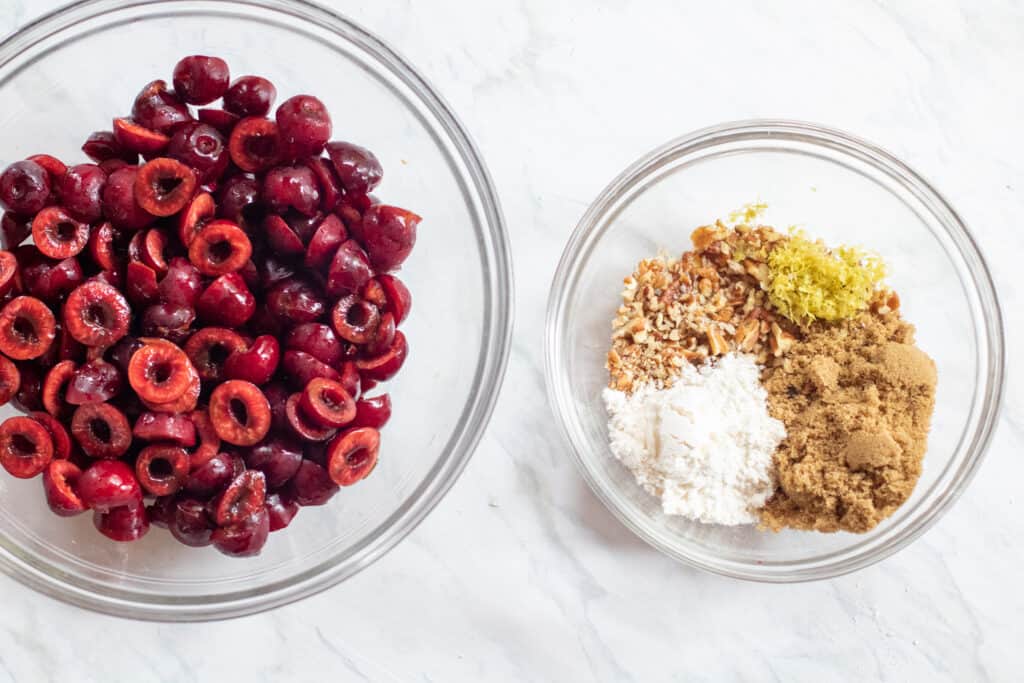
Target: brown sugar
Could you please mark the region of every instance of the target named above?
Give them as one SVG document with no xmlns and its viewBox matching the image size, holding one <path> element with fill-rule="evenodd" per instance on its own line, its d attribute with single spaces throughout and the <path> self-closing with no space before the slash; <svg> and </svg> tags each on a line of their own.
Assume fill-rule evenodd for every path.
<svg viewBox="0 0 1024 683">
<path fill-rule="evenodd" d="M 913 344 L 913 328 L 897 316 L 866 312 L 852 319 L 836 323 L 811 324 L 783 358 L 774 359 L 762 378 L 769 395 L 769 412 L 786 425 L 787 436 L 774 455 L 779 488 L 762 512 L 762 525 L 775 531 L 785 527 L 826 532 L 842 531 L 867 532 L 896 510 L 910 496 L 919 477 L 934 401 L 936 374 L 934 362 Z"/>
</svg>

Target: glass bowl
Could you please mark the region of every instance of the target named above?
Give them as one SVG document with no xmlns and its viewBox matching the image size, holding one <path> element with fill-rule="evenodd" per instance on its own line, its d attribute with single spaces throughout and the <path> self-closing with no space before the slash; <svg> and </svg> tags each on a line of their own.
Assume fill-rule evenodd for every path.
<svg viewBox="0 0 1024 683">
<path fill-rule="evenodd" d="M 883 559 L 921 535 L 960 495 L 979 466 L 994 427 L 1002 393 L 1004 348 L 1000 310 L 987 268 L 963 221 L 938 192 L 906 165 L 877 146 L 844 133 L 811 124 L 786 121 L 751 121 L 719 125 L 679 138 L 645 156 L 617 177 L 589 208 L 566 247 L 553 282 L 546 327 L 547 390 L 580 471 L 597 495 L 629 529 L 667 555 L 693 566 L 737 578 L 773 582 L 813 580 L 844 574 Z M 890 266 L 889 282 L 900 295 L 904 317 L 917 326 L 917 342 L 937 363 L 939 381 L 924 471 L 910 500 L 868 534 L 822 534 L 799 531 L 763 532 L 752 526 L 731 527 L 701 524 L 663 514 L 658 500 L 644 492 L 610 452 L 601 392 L 608 381 L 604 363 L 610 340 L 610 322 L 620 302 L 621 283 L 638 261 L 663 249 L 676 254 L 690 248 L 689 232 L 757 199 L 769 204 L 761 222 L 779 227 L 800 225 L 831 243 L 855 243 L 878 251 Z"/>
<path fill-rule="evenodd" d="M 285 532 L 273 534 L 260 557 L 249 559 L 226 558 L 211 548 L 196 550 L 180 545 L 161 529 L 133 544 L 117 544 L 96 533 L 87 514 L 70 520 L 56 517 L 45 506 L 39 480 L 18 481 L 0 472 L 0 567 L 17 579 L 57 598 L 116 615 L 163 620 L 197 620 L 241 615 L 271 608 L 323 590 L 368 566 L 407 535 L 441 499 L 466 465 L 490 416 L 505 369 L 510 342 L 512 281 L 506 233 L 496 195 L 478 152 L 448 106 L 410 65 L 366 30 L 331 12 L 297 0 L 196 0 L 124 3 L 119 0 L 91 0 L 62 9 L 30 24 L 0 44 L 0 121 L 4 135 L 0 151 L 2 165 L 44 150 L 67 160 L 86 160 L 78 148 L 92 130 L 111 128 L 111 117 L 127 113 L 138 90 L 153 78 L 169 78 L 175 62 L 185 54 L 216 54 L 227 60 L 234 74 L 256 73 L 271 78 L 279 87 L 279 101 L 296 93 L 313 93 L 323 99 L 334 116 L 334 136 L 370 147 L 381 159 L 386 175 L 378 194 L 384 202 L 409 207 L 424 216 L 416 251 L 401 273 L 416 301 L 405 328 L 412 350 L 403 372 L 388 387 L 395 404 L 394 418 L 384 431 L 381 462 L 371 478 L 339 493 L 326 507 L 304 509 Z M 5 406 L 0 419 L 14 413 Z"/>
</svg>

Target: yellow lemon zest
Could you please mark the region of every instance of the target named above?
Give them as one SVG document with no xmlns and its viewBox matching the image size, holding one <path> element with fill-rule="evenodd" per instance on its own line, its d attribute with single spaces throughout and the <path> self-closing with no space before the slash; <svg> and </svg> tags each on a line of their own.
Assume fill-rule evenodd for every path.
<svg viewBox="0 0 1024 683">
<path fill-rule="evenodd" d="M 728 217 L 728 223 L 733 225 L 740 224 L 750 225 L 755 221 L 767 210 L 768 206 L 767 202 L 758 201 L 745 204 L 742 208 L 731 211 Z"/>
<path fill-rule="evenodd" d="M 846 245 L 831 250 L 821 241 L 810 241 L 801 230 L 791 230 L 790 237 L 768 254 L 769 278 L 766 284 L 770 300 L 778 311 L 794 322 L 805 325 L 817 320 L 833 321 L 852 317 L 867 307 L 877 286 L 885 276 L 885 266 L 879 255 Z"/>
</svg>

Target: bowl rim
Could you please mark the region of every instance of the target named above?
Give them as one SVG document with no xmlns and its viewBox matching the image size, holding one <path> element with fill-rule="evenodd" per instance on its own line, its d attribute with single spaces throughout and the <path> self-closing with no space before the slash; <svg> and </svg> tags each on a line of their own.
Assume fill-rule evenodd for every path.
<svg viewBox="0 0 1024 683">
<path fill-rule="evenodd" d="M 31 554 L 0 541 L 0 570 L 23 584 L 43 594 L 70 604 L 119 617 L 154 621 L 183 622 L 218 620 L 256 614 L 315 595 L 357 574 L 389 552 L 424 520 L 459 478 L 477 448 L 497 404 L 509 360 L 514 322 L 514 282 L 508 233 L 497 190 L 477 146 L 451 106 L 415 67 L 377 35 L 331 8 L 305 0 L 77 0 L 42 15 L 15 29 L 0 40 L 0 69 L 4 68 L 22 52 L 80 23 L 127 11 L 214 8 L 223 13 L 233 9 L 272 12 L 307 26 L 332 33 L 373 58 L 381 68 L 408 88 L 416 101 L 428 110 L 436 133 L 442 132 L 464 170 L 455 172 L 468 182 L 467 197 L 482 229 L 480 251 L 486 255 L 484 274 L 492 294 L 485 302 L 483 344 L 473 389 L 472 402 L 448 443 L 453 444 L 409 500 L 378 527 L 384 532 L 363 542 L 343 562 L 335 558 L 317 565 L 312 572 L 301 573 L 297 582 L 278 582 L 270 592 L 238 591 L 224 594 L 228 599 L 210 601 L 209 595 L 155 599 L 142 592 L 97 591 L 66 581 Z"/>
<path fill-rule="evenodd" d="M 585 482 L 613 516 L 648 545 L 683 564 L 726 577 L 766 583 L 795 583 L 833 578 L 856 571 L 887 558 L 920 537 L 955 503 L 978 471 L 998 424 L 1005 390 L 1005 337 L 1003 317 L 991 273 L 974 237 L 957 211 L 929 181 L 893 154 L 874 143 L 844 131 L 816 123 L 791 119 L 747 119 L 719 123 L 679 136 L 647 152 L 615 177 L 588 207 L 565 246 L 552 280 L 545 326 L 545 381 L 547 394 L 559 424 L 561 436 Z M 879 547 L 809 569 L 798 569 L 789 574 L 758 571 L 755 566 L 737 562 L 717 564 L 664 545 L 656 535 L 637 522 L 601 484 L 590 469 L 570 427 L 571 395 L 557 372 L 561 348 L 560 325 L 566 307 L 569 285 L 581 253 L 593 248 L 605 215 L 641 183 L 658 181 L 657 169 L 667 161 L 680 159 L 721 145 L 748 140 L 768 141 L 773 139 L 794 141 L 825 147 L 858 159 L 902 182 L 919 199 L 945 215 L 949 235 L 973 279 L 983 316 L 988 364 L 978 368 L 988 379 L 979 417 L 959 472 L 954 475 L 940 499 L 907 523 L 907 527 Z"/>
</svg>

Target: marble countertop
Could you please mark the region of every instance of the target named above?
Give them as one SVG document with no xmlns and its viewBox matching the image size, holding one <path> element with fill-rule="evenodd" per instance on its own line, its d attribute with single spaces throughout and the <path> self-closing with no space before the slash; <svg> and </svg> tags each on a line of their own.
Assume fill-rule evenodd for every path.
<svg viewBox="0 0 1024 683">
<path fill-rule="evenodd" d="M 471 4 L 461 0 L 355 0 L 331 3 L 394 45 L 439 88 L 475 136 L 497 184 L 511 232 L 517 282 L 516 337 L 503 395 L 477 454 L 452 492 L 411 536 L 371 568 L 328 592 L 267 614 L 219 623 L 188 625 L 137 623 L 93 614 L 50 600 L 0 575 L 0 682 L 55 680 L 313 680 L 330 671 L 346 680 L 829 680 L 856 677 L 893 680 L 1018 680 L 1023 608 L 1024 518 L 1019 484 L 1024 480 L 1024 376 L 1012 355 L 1004 414 L 986 462 L 961 500 L 923 538 L 881 564 L 835 580 L 786 587 L 737 582 L 682 567 L 636 540 L 591 494 L 568 458 L 544 395 L 541 343 L 548 286 L 563 244 L 592 197 L 626 164 L 671 136 L 724 120 L 770 116 L 814 120 L 857 133 L 890 149 L 936 183 L 972 226 L 1001 291 L 1010 349 L 1019 349 L 1024 328 L 1024 288 L 1016 279 L 1024 259 L 1024 146 L 1019 113 L 1024 110 L 1024 5 L 1014 0 L 919 3 L 876 0 L 690 3 L 673 0 L 501 0 Z M 51 0 L 8 0 L 0 4 L 0 32 L 6 32 L 59 4 Z"/>
</svg>

